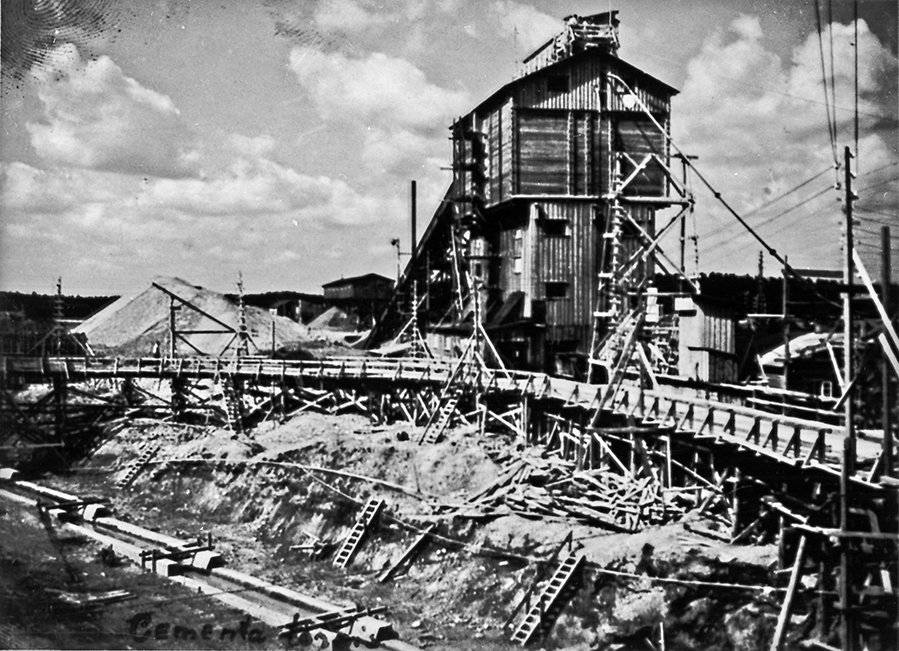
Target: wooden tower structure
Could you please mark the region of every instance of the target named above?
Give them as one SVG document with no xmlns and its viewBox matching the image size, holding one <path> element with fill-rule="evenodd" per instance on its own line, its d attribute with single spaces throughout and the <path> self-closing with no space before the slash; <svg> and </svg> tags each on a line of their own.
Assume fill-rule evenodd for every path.
<svg viewBox="0 0 899 651">
<path fill-rule="evenodd" d="M 453 354 L 465 347 L 459 341 L 472 335 L 476 314 L 507 364 L 520 368 L 552 371 L 584 377 L 588 362 L 597 362 L 610 333 L 619 331 L 641 304 L 648 279 L 661 267 L 676 273 L 678 265 L 660 259 L 655 221 L 656 209 L 680 204 L 683 217 L 693 201 L 670 167 L 667 133 L 674 88 L 619 58 L 617 11 L 583 17 L 567 16 L 563 30 L 526 59 L 521 75 L 495 92 L 451 125 L 453 182 L 415 249 L 376 337 L 384 340 L 402 326 L 401 308 L 414 284 L 424 298 L 418 319 L 435 354 Z"/>
</svg>

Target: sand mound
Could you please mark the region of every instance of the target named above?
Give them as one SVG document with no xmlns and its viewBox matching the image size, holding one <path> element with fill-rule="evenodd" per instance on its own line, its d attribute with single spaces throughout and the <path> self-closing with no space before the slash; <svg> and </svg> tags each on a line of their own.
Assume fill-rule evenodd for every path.
<svg viewBox="0 0 899 651">
<path fill-rule="evenodd" d="M 342 332 L 351 332 L 356 330 L 356 326 L 350 316 L 344 311 L 337 307 L 330 307 L 308 324 L 308 328 L 316 330 L 334 330 Z"/>
<path fill-rule="evenodd" d="M 124 354 L 150 354 L 157 341 L 164 352 L 168 350 L 170 309 L 171 297 L 153 284 L 135 295 L 122 297 L 81 324 L 74 332 L 85 334 L 94 350 Z M 176 330 L 225 330 L 215 319 L 237 330 L 239 322 L 238 306 L 222 294 L 191 284 L 177 278 L 157 277 L 153 282 L 209 314 L 213 319 L 185 306 L 176 311 Z M 273 323 L 275 348 L 309 339 L 305 327 L 289 319 L 269 314 L 266 310 L 250 306 L 246 308 L 248 331 L 261 352 L 271 351 Z M 190 342 L 178 341 L 176 347 L 177 354 L 221 354 L 233 337 L 233 333 L 222 332 L 185 335 Z M 251 345 L 251 353 L 256 352 Z"/>
</svg>

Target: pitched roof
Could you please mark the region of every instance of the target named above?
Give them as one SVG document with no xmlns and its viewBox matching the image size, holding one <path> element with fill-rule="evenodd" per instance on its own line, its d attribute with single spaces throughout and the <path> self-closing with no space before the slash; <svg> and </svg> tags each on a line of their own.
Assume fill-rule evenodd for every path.
<svg viewBox="0 0 899 651">
<path fill-rule="evenodd" d="M 606 53 L 596 49 L 588 49 L 569 56 L 565 57 L 505 84 L 495 91 L 485 99 L 477 104 L 468 114 L 472 113 L 492 103 L 498 98 L 510 93 L 517 85 L 525 83 L 531 78 L 588 56 L 600 56 L 623 68 L 626 73 L 637 75 L 669 92 L 672 96 L 679 93 L 678 89 L 620 58 L 613 54 Z"/>
<path fill-rule="evenodd" d="M 369 273 L 361 275 L 344 278 L 323 284 L 322 287 L 327 288 L 341 285 L 357 283 L 362 281 L 373 280 L 385 281 L 391 283 L 395 282 L 391 279 L 376 273 Z"/>
</svg>

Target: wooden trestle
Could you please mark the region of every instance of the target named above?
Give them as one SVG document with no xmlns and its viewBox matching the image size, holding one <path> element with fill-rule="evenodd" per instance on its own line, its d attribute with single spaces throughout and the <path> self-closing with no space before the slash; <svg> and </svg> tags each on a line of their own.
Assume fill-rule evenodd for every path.
<svg viewBox="0 0 899 651">
<path fill-rule="evenodd" d="M 572 462 L 578 480 L 595 483 L 617 477 L 680 492 L 701 512 L 714 503 L 729 525 L 731 541 L 768 539 L 780 542 L 781 564 L 794 591 L 801 573 L 819 574 L 812 636 L 826 643 L 833 643 L 835 626 L 841 612 L 862 622 L 859 631 L 882 631 L 872 648 L 887 648 L 896 642 L 897 566 L 897 480 L 877 475 L 880 441 L 858 439 L 858 461 L 850 482 L 850 528 L 841 532 L 836 501 L 839 494 L 843 429 L 836 417 L 829 422 L 784 415 L 752 407 L 737 398 L 666 386 L 642 387 L 636 379 L 625 379 L 613 387 L 573 382 L 541 374 L 481 368 L 466 375 L 466 392 L 447 393 L 459 364 L 451 360 L 344 358 L 292 361 L 257 358 L 107 358 L 85 357 L 43 358 L 8 357 L 0 360 L 0 381 L 6 392 L 0 414 L 25 443 L 33 442 L 38 427 L 28 421 L 29 406 L 14 403 L 9 391 L 27 384 L 50 383 L 57 398 L 45 399 L 41 406 L 52 408 L 63 444 L 67 390 L 86 391 L 73 385 L 109 379 L 146 393 L 139 380 L 169 381 L 172 398 L 143 404 L 176 416 L 203 411 L 217 413 L 223 423 L 240 414 L 241 428 L 269 418 L 282 419 L 303 411 L 365 413 L 375 422 L 405 421 L 423 427 L 447 418 L 447 395 L 459 396 L 452 417 L 485 430 L 505 432 L 532 446 L 541 446 Z M 838 603 L 834 589 L 841 547 L 851 549 L 853 604 Z M 226 385 L 242 394 L 227 399 L 242 401 L 242 409 L 213 405 L 210 395 L 227 396 Z M 622 515 L 621 531 L 643 527 L 638 514 Z M 796 607 L 789 593 L 784 612 Z"/>
</svg>

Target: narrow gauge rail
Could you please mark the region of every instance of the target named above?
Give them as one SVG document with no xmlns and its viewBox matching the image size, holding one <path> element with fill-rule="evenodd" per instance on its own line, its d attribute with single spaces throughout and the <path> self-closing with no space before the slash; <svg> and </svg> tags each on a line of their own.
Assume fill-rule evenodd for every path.
<svg viewBox="0 0 899 651">
<path fill-rule="evenodd" d="M 348 610 L 344 607 L 282 587 L 226 567 L 213 567 L 202 572 L 188 572 L 169 575 L 167 579 L 183 586 L 195 594 L 203 594 L 226 605 L 246 613 L 257 620 L 275 628 L 280 628 L 286 633 L 291 622 L 319 618 L 324 621 Z M 61 527 L 111 547 L 115 553 L 139 564 L 149 550 L 184 545 L 183 541 L 103 515 L 80 520 L 76 517 L 59 523 Z M 363 625 L 363 634 L 357 633 L 359 627 L 354 628 L 350 635 L 336 633 L 325 628 L 314 628 L 306 638 L 294 635 L 288 641 L 290 648 L 302 648 L 306 639 L 317 648 L 382 648 L 397 651 L 415 651 L 419 648 L 398 640 L 385 640 L 376 645 L 364 632 L 385 624 L 363 612 L 358 619 Z M 0 489 L 0 499 L 31 509 L 38 509 L 39 504 L 62 507 L 74 497 L 27 481 L 5 482 Z M 89 499 L 80 503 L 86 505 L 93 504 Z"/>
</svg>

